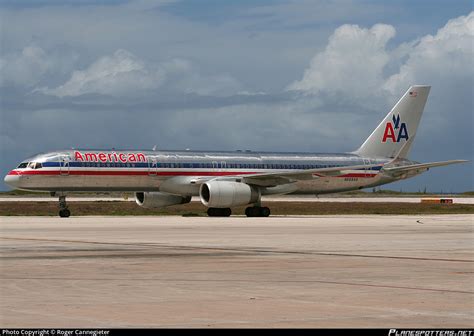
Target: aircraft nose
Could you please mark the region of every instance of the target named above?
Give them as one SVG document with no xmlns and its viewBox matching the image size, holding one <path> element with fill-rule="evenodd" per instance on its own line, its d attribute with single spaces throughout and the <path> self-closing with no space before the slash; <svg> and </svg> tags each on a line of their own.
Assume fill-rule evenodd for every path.
<svg viewBox="0 0 474 336">
<path fill-rule="evenodd" d="M 8 185 L 14 188 L 18 188 L 19 187 L 20 177 L 21 177 L 20 174 L 17 173 L 13 171 L 12 171 L 4 177 L 4 182 Z"/>
</svg>

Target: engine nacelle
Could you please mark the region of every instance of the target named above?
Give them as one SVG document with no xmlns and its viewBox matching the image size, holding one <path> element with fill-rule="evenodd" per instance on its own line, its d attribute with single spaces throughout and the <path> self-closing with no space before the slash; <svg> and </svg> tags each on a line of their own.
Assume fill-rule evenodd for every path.
<svg viewBox="0 0 474 336">
<path fill-rule="evenodd" d="M 189 203 L 191 200 L 191 196 L 184 197 L 176 195 L 159 192 L 136 192 L 135 197 L 136 203 L 140 206 L 146 208 L 160 208 L 173 205 Z"/>
<path fill-rule="evenodd" d="M 205 206 L 215 208 L 227 208 L 235 206 L 245 205 L 258 202 L 260 198 L 260 192 L 258 188 L 243 183 L 228 181 L 211 181 L 202 184 L 200 188 L 200 197 L 201 201 Z"/>
</svg>

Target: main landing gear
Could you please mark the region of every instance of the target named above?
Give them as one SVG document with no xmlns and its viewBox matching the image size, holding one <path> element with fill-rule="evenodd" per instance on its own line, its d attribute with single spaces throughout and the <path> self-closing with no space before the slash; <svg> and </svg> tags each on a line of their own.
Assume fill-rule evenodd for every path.
<svg viewBox="0 0 474 336">
<path fill-rule="evenodd" d="M 251 206 L 253 207 L 247 207 L 245 211 L 245 215 L 248 217 L 269 217 L 270 213 L 270 209 L 267 207 L 255 206 Z M 207 212 L 208 216 L 213 217 L 229 217 L 231 214 L 231 209 L 229 208 L 208 208 Z"/>
<path fill-rule="evenodd" d="M 208 216 L 213 217 L 229 217 L 231 214 L 231 209 L 229 208 L 208 208 L 207 212 Z"/>
<path fill-rule="evenodd" d="M 270 210 L 268 207 L 254 206 L 252 207 L 247 207 L 245 211 L 246 216 L 249 217 L 268 217 L 270 214 Z"/>
<path fill-rule="evenodd" d="M 59 216 L 63 218 L 66 218 L 70 216 L 70 211 L 67 206 L 66 200 L 66 196 L 64 195 L 60 195 L 59 198 Z"/>
</svg>

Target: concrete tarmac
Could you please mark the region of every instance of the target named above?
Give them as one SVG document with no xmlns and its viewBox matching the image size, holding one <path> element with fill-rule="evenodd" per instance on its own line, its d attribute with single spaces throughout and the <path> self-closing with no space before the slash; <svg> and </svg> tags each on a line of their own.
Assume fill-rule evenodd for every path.
<svg viewBox="0 0 474 336">
<path fill-rule="evenodd" d="M 0 324 L 2 328 L 27 327 L 37 328 L 120 327 L 354 327 L 408 328 L 472 328 L 474 324 L 474 215 L 425 216 L 342 216 L 253 218 L 235 217 L 226 218 L 140 217 L 71 217 L 67 219 L 52 217 L 0 217 Z"/>
<path fill-rule="evenodd" d="M 351 202 L 357 202 L 372 203 L 376 202 L 393 203 L 420 203 L 422 199 L 436 199 L 443 198 L 452 199 L 454 204 L 474 204 L 474 197 L 451 197 L 449 196 L 437 197 L 432 196 L 422 197 L 343 197 L 323 196 L 317 197 L 313 195 L 285 195 L 283 196 L 263 196 L 262 199 L 265 202 L 271 202 L 275 201 L 280 202 L 340 202 L 344 203 Z M 18 202 L 56 202 L 58 201 L 57 197 L 45 197 L 37 196 L 33 197 L 21 196 L 5 196 L 0 198 L 0 202 L 9 202 L 13 201 Z M 126 201 L 135 202 L 135 197 L 130 197 L 126 199 L 118 197 L 76 197 L 72 196 L 67 198 L 67 202 L 80 202 L 103 201 Z M 192 201 L 200 202 L 200 198 L 197 196 L 192 197 Z"/>
</svg>

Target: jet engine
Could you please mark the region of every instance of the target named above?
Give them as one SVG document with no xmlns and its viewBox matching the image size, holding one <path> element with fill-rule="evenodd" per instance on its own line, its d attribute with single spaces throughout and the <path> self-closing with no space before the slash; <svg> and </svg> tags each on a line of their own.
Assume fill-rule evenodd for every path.
<svg viewBox="0 0 474 336">
<path fill-rule="evenodd" d="M 227 208 L 255 203 L 260 199 L 260 193 L 259 189 L 244 183 L 229 181 L 211 181 L 202 184 L 200 188 L 200 198 L 202 203 L 206 206 L 212 208 Z"/>
<path fill-rule="evenodd" d="M 140 206 L 146 208 L 160 208 L 173 205 L 189 203 L 191 200 L 191 196 L 187 196 L 185 197 L 166 193 L 158 192 L 136 192 L 135 197 L 136 203 Z"/>
</svg>

